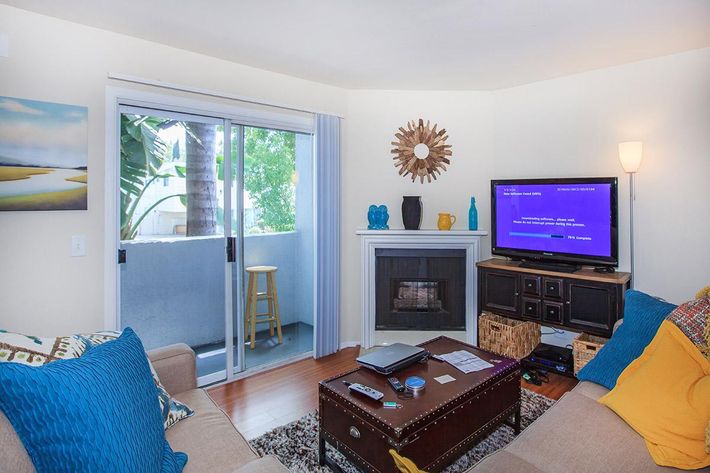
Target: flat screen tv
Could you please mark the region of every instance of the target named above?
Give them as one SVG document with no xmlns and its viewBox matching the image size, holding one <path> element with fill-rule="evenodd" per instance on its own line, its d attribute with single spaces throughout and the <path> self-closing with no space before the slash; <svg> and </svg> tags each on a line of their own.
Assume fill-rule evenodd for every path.
<svg viewBox="0 0 710 473">
<path fill-rule="evenodd" d="M 618 265 L 617 178 L 613 177 L 597 178 L 517 179 L 491 180 L 492 253 L 526 261 L 570 265 L 588 265 L 613 267 Z"/>
</svg>

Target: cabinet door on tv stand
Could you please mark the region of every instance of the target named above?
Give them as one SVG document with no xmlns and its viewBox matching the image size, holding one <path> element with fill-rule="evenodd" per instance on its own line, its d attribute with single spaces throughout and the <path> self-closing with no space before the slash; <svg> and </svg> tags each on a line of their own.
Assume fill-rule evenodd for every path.
<svg viewBox="0 0 710 473">
<path fill-rule="evenodd" d="M 482 271 L 481 278 L 481 309 L 505 315 L 520 316 L 520 276 L 515 273 L 500 271 L 487 271 Z"/>
<path fill-rule="evenodd" d="M 616 289 L 615 285 L 586 281 L 566 280 L 565 285 L 565 299 L 564 322 L 567 326 L 592 334 L 609 337 L 617 317 L 616 304 Z"/>
</svg>

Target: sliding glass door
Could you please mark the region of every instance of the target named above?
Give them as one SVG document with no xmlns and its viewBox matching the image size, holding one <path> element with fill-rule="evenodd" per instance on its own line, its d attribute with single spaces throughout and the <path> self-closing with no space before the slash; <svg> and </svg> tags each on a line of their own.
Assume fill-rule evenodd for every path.
<svg viewBox="0 0 710 473">
<path fill-rule="evenodd" d="M 190 345 L 197 353 L 198 376 L 204 382 L 214 382 L 227 378 L 224 360 L 225 350 L 226 277 L 225 264 L 225 207 L 229 208 L 222 169 L 225 145 L 223 120 L 175 113 L 126 107 L 120 113 L 120 146 L 121 156 L 120 179 L 120 316 L 121 328 L 131 326 L 142 339 L 146 350 L 180 342 Z"/>
<path fill-rule="evenodd" d="M 246 318 L 244 360 L 246 369 L 272 364 L 313 349 L 313 287 L 314 249 L 313 214 L 313 135 L 273 129 L 241 126 L 243 147 L 243 211 Z M 251 314 L 255 313 L 257 324 L 251 324 Z M 271 294 L 268 283 L 269 277 L 272 283 Z M 249 302 L 255 299 L 256 303 L 252 307 Z M 277 316 L 279 320 L 266 321 Z"/>
<path fill-rule="evenodd" d="M 313 270 L 314 266 L 313 195 L 313 135 L 234 123 L 231 117 L 211 117 L 133 106 L 120 106 L 120 173 L 119 320 L 121 328 L 130 326 L 139 334 L 148 350 L 182 341 L 196 350 L 198 381 L 202 385 L 222 381 L 245 369 L 277 363 L 313 350 Z"/>
</svg>

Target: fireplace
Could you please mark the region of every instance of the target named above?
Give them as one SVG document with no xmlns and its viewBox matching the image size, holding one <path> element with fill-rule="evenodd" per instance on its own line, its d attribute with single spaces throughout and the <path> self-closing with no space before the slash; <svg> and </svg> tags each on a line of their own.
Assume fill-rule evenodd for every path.
<svg viewBox="0 0 710 473">
<path fill-rule="evenodd" d="M 465 320 L 466 306 L 466 249 L 411 249 L 377 248 L 375 252 L 375 298 L 376 302 L 375 329 L 380 330 L 464 331 L 466 327 Z"/>
</svg>

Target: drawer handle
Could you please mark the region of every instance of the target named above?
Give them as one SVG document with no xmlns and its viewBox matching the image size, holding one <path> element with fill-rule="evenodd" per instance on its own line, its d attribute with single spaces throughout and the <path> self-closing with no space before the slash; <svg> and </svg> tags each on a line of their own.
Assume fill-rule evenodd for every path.
<svg viewBox="0 0 710 473">
<path fill-rule="evenodd" d="M 351 426 L 349 430 L 350 435 L 354 438 L 358 440 L 361 436 L 360 432 L 355 426 Z"/>
</svg>

